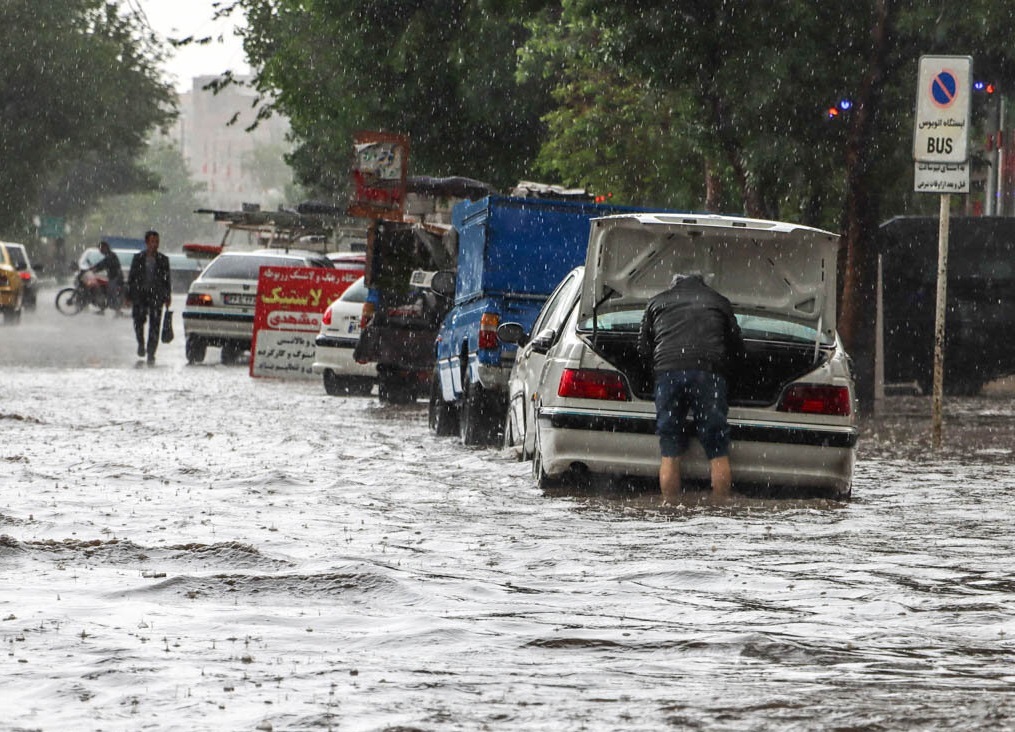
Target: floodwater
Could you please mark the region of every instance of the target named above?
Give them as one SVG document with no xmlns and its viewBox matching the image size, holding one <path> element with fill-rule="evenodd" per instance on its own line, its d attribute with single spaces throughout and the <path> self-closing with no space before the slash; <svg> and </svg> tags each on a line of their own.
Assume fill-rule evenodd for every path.
<svg viewBox="0 0 1015 732">
<path fill-rule="evenodd" d="M 44 292 L 37 312 L 0 332 L 0 730 L 527 730 L 991 729 L 1015 728 L 1015 398 L 1010 394 L 946 401 L 945 449 L 929 450 L 929 399 L 892 398 L 887 418 L 864 425 L 852 501 L 741 498 L 727 506 L 660 507 L 654 493 L 542 494 L 534 488 L 525 465 L 499 449 L 471 449 L 427 432 L 424 406 L 384 406 L 374 398 L 328 398 L 319 383 L 253 380 L 242 366 L 220 366 L 213 348 L 205 365 L 186 366 L 179 319 L 176 342 L 161 347 L 154 368 L 136 364 L 129 320 L 96 315 L 59 316 Z"/>
</svg>

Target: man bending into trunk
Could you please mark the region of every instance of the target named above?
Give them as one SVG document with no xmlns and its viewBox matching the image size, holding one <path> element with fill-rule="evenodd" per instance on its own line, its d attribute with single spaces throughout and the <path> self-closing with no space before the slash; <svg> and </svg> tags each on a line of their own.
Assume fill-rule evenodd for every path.
<svg viewBox="0 0 1015 732">
<path fill-rule="evenodd" d="M 675 274 L 668 289 L 655 296 L 648 304 L 641 323 L 638 347 L 640 355 L 647 362 L 651 361 L 655 378 L 655 402 L 661 454 L 659 477 L 663 501 L 676 502 L 681 495 L 680 458 L 688 448 L 688 435 L 683 429 L 688 413 L 692 414 L 697 435 L 710 462 L 710 474 L 713 496 L 720 500 L 729 498 L 732 480 L 729 457 L 730 431 L 727 420 L 728 379 L 734 366 L 745 355 L 743 340 L 729 300 L 705 284 L 701 273 Z"/>
</svg>

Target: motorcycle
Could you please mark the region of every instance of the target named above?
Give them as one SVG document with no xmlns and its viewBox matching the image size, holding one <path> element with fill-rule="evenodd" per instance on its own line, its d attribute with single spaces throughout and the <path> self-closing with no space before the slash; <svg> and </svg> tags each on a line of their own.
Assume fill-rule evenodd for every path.
<svg viewBox="0 0 1015 732">
<path fill-rule="evenodd" d="M 106 277 L 98 275 L 90 269 L 80 269 L 75 278 L 75 286 L 61 289 L 56 295 L 56 306 L 58 311 L 66 315 L 75 315 L 87 308 L 93 308 L 101 314 L 109 305 L 108 281 Z"/>
</svg>

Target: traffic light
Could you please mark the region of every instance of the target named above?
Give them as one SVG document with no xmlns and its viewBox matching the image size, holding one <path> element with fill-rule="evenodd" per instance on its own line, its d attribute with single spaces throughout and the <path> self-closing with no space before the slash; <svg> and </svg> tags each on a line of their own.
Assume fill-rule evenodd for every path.
<svg viewBox="0 0 1015 732">
<path fill-rule="evenodd" d="M 843 97 L 834 105 L 829 107 L 827 110 L 827 119 L 832 120 L 836 119 L 845 113 L 852 109 L 853 103 L 849 98 Z"/>
<path fill-rule="evenodd" d="M 996 90 L 996 86 L 994 83 L 983 80 L 974 80 L 973 87 L 974 92 L 985 94 L 989 96 L 994 94 Z"/>
</svg>

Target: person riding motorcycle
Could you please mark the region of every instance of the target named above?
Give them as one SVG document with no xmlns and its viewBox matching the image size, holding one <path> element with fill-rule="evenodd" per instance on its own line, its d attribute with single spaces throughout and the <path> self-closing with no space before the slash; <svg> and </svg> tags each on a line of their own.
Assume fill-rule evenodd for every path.
<svg viewBox="0 0 1015 732">
<path fill-rule="evenodd" d="M 91 271 L 104 270 L 107 274 L 107 300 L 108 304 L 118 316 L 122 315 L 121 309 L 122 305 L 123 279 L 122 268 L 118 257 L 106 241 L 101 241 L 99 245 L 99 251 L 103 254 L 103 258 L 90 268 Z"/>
</svg>

